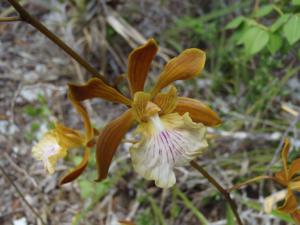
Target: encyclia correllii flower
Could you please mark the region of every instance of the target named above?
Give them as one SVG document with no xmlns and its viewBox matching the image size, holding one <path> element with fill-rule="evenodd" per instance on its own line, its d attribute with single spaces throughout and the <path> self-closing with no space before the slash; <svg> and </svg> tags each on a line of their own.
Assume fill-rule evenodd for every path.
<svg viewBox="0 0 300 225">
<path fill-rule="evenodd" d="M 268 213 L 272 211 L 273 204 L 284 199 L 283 203 L 280 207 L 276 208 L 281 212 L 292 215 L 291 216 L 297 224 L 300 224 L 300 211 L 298 205 L 297 199 L 295 193 L 300 192 L 300 158 L 293 160 L 289 166 L 288 161 L 288 155 L 290 147 L 290 143 L 287 137 L 284 141 L 284 144 L 281 151 L 281 157 L 283 168 L 281 171 L 277 172 L 272 176 L 259 176 L 246 180 L 246 181 L 236 185 L 229 189 L 229 191 L 235 190 L 241 187 L 254 182 L 265 179 L 271 180 L 275 182 L 281 186 L 287 189 L 286 193 L 280 194 L 283 192 L 277 192 L 277 197 L 269 196 L 265 201 L 265 209 Z"/>
<path fill-rule="evenodd" d="M 275 173 L 274 180 L 279 184 L 286 188 L 287 188 L 287 193 L 285 197 L 284 203 L 277 209 L 283 212 L 291 215 L 297 224 L 300 224 L 300 211 L 298 208 L 298 204 L 295 193 L 300 191 L 300 158 L 298 158 L 292 161 L 290 165 L 288 165 L 288 153 L 290 148 L 290 144 L 288 139 L 285 139 L 284 145 L 282 149 L 281 156 L 282 161 L 283 165 L 283 170 L 279 172 Z"/>
<path fill-rule="evenodd" d="M 32 153 L 34 158 L 38 160 L 42 160 L 47 171 L 51 174 L 55 172 L 56 163 L 58 159 L 63 158 L 67 155 L 68 150 L 74 148 L 83 148 L 84 150 L 83 158 L 80 164 L 78 165 L 60 179 L 60 184 L 67 183 L 77 178 L 83 171 L 86 168 L 90 154 L 90 149 L 94 144 L 94 134 L 95 132 L 91 125 L 89 117 L 87 112 L 83 105 L 79 102 L 73 99 L 72 95 L 69 93 L 68 97 L 74 107 L 81 116 L 83 120 L 85 129 L 85 134 L 83 135 L 78 131 L 58 123 L 55 126 L 55 128 L 47 132 L 43 137 L 32 149 Z"/>
<path fill-rule="evenodd" d="M 197 100 L 185 97 L 178 97 L 176 88 L 169 84 L 177 80 L 185 80 L 194 78 L 202 71 L 205 61 L 205 54 L 202 50 L 194 48 L 188 49 L 184 51 L 178 56 L 170 60 L 157 78 L 157 82 L 150 92 L 145 92 L 144 87 L 145 83 L 151 63 L 158 50 L 158 46 L 154 40 L 150 39 L 147 43 L 133 50 L 129 56 L 128 61 L 128 69 L 127 76 L 131 98 L 127 97 L 114 88 L 97 78 L 93 78 L 83 85 L 69 84 L 69 93 L 77 103 L 92 98 L 101 98 L 109 101 L 126 105 L 129 109 L 120 116 L 107 124 L 101 131 L 97 141 L 96 150 L 96 159 L 98 175 L 97 181 L 101 181 L 107 177 L 110 164 L 119 144 L 129 130 L 137 123 L 138 125 L 136 129 L 133 133 L 135 137 L 136 141 L 130 149 L 130 153 L 134 169 L 142 176 L 150 180 L 154 180 L 157 186 L 163 188 L 171 187 L 175 183 L 176 179 L 173 170 L 174 167 L 186 164 L 197 156 L 201 154 L 203 149 L 207 147 L 206 134 L 206 126 L 215 126 L 221 123 L 221 121 L 215 112 L 203 103 Z M 169 86 L 168 92 L 161 92 L 161 90 Z"/>
</svg>

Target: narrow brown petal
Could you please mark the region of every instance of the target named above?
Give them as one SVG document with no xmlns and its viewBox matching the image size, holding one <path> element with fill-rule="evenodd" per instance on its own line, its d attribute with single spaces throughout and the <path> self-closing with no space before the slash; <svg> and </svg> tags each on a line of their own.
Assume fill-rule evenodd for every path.
<svg viewBox="0 0 300 225">
<path fill-rule="evenodd" d="M 94 130 L 91 124 L 89 116 L 85 108 L 82 103 L 78 100 L 75 99 L 71 91 L 68 92 L 68 97 L 74 107 L 81 116 L 84 124 L 85 130 L 85 142 L 87 143 L 91 141 L 93 139 L 94 135 Z"/>
<path fill-rule="evenodd" d="M 206 105 L 200 101 L 193 99 L 185 97 L 178 97 L 177 101 L 177 105 L 175 111 L 182 115 L 187 112 L 189 112 L 189 116 L 191 117 L 193 121 L 198 123 L 202 123 L 207 126 L 215 126 L 219 125 L 222 121 L 221 120 L 215 112 Z"/>
<path fill-rule="evenodd" d="M 80 164 L 73 169 L 73 170 L 69 172 L 61 178 L 59 184 L 62 185 L 66 183 L 68 183 L 74 180 L 80 176 L 85 169 L 88 163 L 88 162 L 90 155 L 90 149 L 86 147 L 83 158 Z"/>
<path fill-rule="evenodd" d="M 75 101 L 83 101 L 87 99 L 96 98 L 101 98 L 110 101 L 118 103 L 121 103 L 130 106 L 131 104 L 131 100 L 126 97 L 112 87 L 104 83 L 101 79 L 97 78 L 91 78 L 86 84 L 82 85 L 69 84 L 69 90 L 73 97 Z"/>
<path fill-rule="evenodd" d="M 97 165 L 98 177 L 96 181 L 100 181 L 106 178 L 108 173 L 109 167 L 111 163 L 113 157 L 116 151 L 118 146 L 126 133 L 131 127 L 134 120 L 134 116 L 132 111 L 133 110 L 129 109 L 116 119 L 112 121 L 107 125 L 103 129 L 100 134 L 97 141 L 96 152 L 96 161 Z"/>
<path fill-rule="evenodd" d="M 288 164 L 288 153 L 290 148 L 290 144 L 288 139 L 286 138 L 284 141 L 284 145 L 283 145 L 281 153 L 281 157 L 284 169 L 284 172 L 287 178 L 289 177 Z"/>
<path fill-rule="evenodd" d="M 136 91 L 143 91 L 146 78 L 152 61 L 157 52 L 158 48 L 158 47 L 154 39 L 150 39 L 146 44 L 139 47 L 133 50 L 130 54 L 128 60 L 128 74 L 129 86 L 131 91 L 132 97 Z"/>
<path fill-rule="evenodd" d="M 167 86 L 174 81 L 179 80 L 184 80 L 193 78 L 199 74 L 204 67 L 205 61 L 205 52 L 199 49 L 193 48 L 184 51 L 178 56 L 169 61 L 162 72 L 159 76 L 157 82 L 154 87 L 151 93 L 153 97 L 163 88 Z"/>
<path fill-rule="evenodd" d="M 274 177 L 276 182 L 284 186 L 287 186 L 289 181 L 288 180 L 288 176 L 287 178 L 286 174 L 284 170 L 277 172 Z"/>
<path fill-rule="evenodd" d="M 289 169 L 288 173 L 289 177 L 288 176 L 289 180 L 292 179 L 293 176 L 300 172 L 300 158 L 293 160 L 289 168 Z"/>
</svg>

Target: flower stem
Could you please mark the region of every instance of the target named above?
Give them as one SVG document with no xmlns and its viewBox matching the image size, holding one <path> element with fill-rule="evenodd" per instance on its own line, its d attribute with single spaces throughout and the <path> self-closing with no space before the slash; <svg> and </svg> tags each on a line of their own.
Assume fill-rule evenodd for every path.
<svg viewBox="0 0 300 225">
<path fill-rule="evenodd" d="M 239 225 L 243 225 L 243 224 L 239 216 L 235 202 L 231 199 L 229 192 L 220 185 L 204 168 L 194 161 L 192 161 L 191 160 L 190 165 L 204 176 L 210 183 L 214 185 L 219 192 L 221 192 L 224 197 L 229 204 L 236 218 L 237 222 Z"/>
<path fill-rule="evenodd" d="M 19 21 L 23 20 L 19 17 L 2 17 L 4 18 L 0 18 L 0 22 L 13 22 Z"/>
<path fill-rule="evenodd" d="M 237 184 L 232 187 L 226 190 L 229 192 L 233 191 L 234 190 L 238 189 L 243 186 L 257 181 L 265 179 L 269 179 L 274 180 L 274 177 L 270 176 L 260 176 L 252 178 L 248 180 L 247 180 L 244 182 Z"/>
<path fill-rule="evenodd" d="M 72 49 L 63 41 L 57 36 L 45 27 L 39 20 L 34 17 L 25 9 L 15 0 L 7 0 L 15 9 L 19 14 L 21 19 L 34 27 L 40 32 L 50 39 L 53 42 L 57 45 L 63 50 L 71 57 L 75 60 L 89 72 L 94 76 L 96 76 L 105 82 L 106 82 L 106 80 L 103 75 L 100 74 L 97 69 L 92 66 L 85 60 Z"/>
</svg>

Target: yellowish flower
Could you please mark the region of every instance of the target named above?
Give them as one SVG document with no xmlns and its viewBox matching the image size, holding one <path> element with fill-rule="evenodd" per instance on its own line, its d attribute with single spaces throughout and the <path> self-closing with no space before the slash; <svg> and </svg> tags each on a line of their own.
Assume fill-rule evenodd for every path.
<svg viewBox="0 0 300 225">
<path fill-rule="evenodd" d="M 79 131 L 66 127 L 61 124 L 56 124 L 55 128 L 47 132 L 44 136 L 32 149 L 32 153 L 34 158 L 38 160 L 42 160 L 47 171 L 51 174 L 55 172 L 56 163 L 60 159 L 65 157 L 69 149 L 83 147 L 84 149 L 84 154 L 82 162 L 72 170 L 62 177 L 60 184 L 63 184 L 71 181 L 77 178 L 83 171 L 87 165 L 90 153 L 90 149 L 89 148 L 93 146 L 94 131 L 92 127 L 87 113 L 85 108 L 81 103 L 74 100 L 70 93 L 68 96 L 73 105 L 80 114 L 83 119 L 84 124 L 85 128 L 85 135 L 82 135 Z"/>
<path fill-rule="evenodd" d="M 205 54 L 202 50 L 194 48 L 186 50 L 179 55 L 168 62 L 164 69 L 158 77 L 155 85 L 149 93 L 144 92 L 144 86 L 151 63 L 158 49 L 156 42 L 151 38 L 146 44 L 136 49 L 129 55 L 128 64 L 128 79 L 131 99 L 125 96 L 115 89 L 97 78 L 93 78 L 84 85 L 69 84 L 69 90 L 75 101 L 79 102 L 96 97 L 105 99 L 110 101 L 127 105 L 130 108 L 119 117 L 107 124 L 101 132 L 97 141 L 96 157 L 98 176 L 98 181 L 102 180 L 106 178 L 110 164 L 118 146 L 126 133 L 135 123 L 139 123 L 134 133 L 137 141 L 130 150 L 133 166 L 138 173 L 147 179 L 154 180 L 158 187 L 167 188 L 173 186 L 176 180 L 173 170 L 174 167 L 183 165 L 198 156 L 207 145 L 206 138 L 206 126 L 217 126 L 221 121 L 215 112 L 200 101 L 184 97 L 178 97 L 176 87 L 170 86 L 168 91 L 162 93 L 161 90 L 170 85 L 173 81 L 190 79 L 195 77 L 202 71 L 205 61 Z"/>
<path fill-rule="evenodd" d="M 284 202 L 282 206 L 277 209 L 281 211 L 290 214 L 299 225 L 300 223 L 300 210 L 298 209 L 298 205 L 296 197 L 294 193 L 296 192 L 300 192 L 300 158 L 296 159 L 292 161 L 290 167 L 288 164 L 288 153 L 290 148 L 290 144 L 288 139 L 286 139 L 281 153 L 281 157 L 283 165 L 283 170 L 275 174 L 274 180 L 281 185 L 286 188 L 287 188 L 287 193 Z"/>
<path fill-rule="evenodd" d="M 298 208 L 298 204 L 297 199 L 295 193 L 300 192 L 300 158 L 293 160 L 289 166 L 288 163 L 288 154 L 290 147 L 289 139 L 285 139 L 284 145 L 283 145 L 281 153 L 281 157 L 283 165 L 283 169 L 275 174 L 274 176 L 261 176 L 255 177 L 246 181 L 242 183 L 238 184 L 228 190 L 231 191 L 237 189 L 244 185 L 264 179 L 268 179 L 274 181 L 283 187 L 287 189 L 286 194 L 282 192 L 278 192 L 275 196 L 268 197 L 265 201 L 265 208 L 269 213 L 272 209 L 273 204 L 283 199 L 285 200 L 282 205 L 277 209 L 280 211 L 291 215 L 291 216 L 297 224 L 300 224 L 300 211 Z"/>
</svg>

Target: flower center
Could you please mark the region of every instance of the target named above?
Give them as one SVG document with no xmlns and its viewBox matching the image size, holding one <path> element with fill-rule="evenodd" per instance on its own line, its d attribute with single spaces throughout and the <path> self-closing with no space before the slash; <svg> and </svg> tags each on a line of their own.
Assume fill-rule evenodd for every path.
<svg viewBox="0 0 300 225">
<path fill-rule="evenodd" d="M 159 115 L 156 113 L 155 115 L 149 118 L 149 119 L 157 132 L 159 133 L 165 130 L 165 128 L 163 124 L 160 119 Z"/>
</svg>

